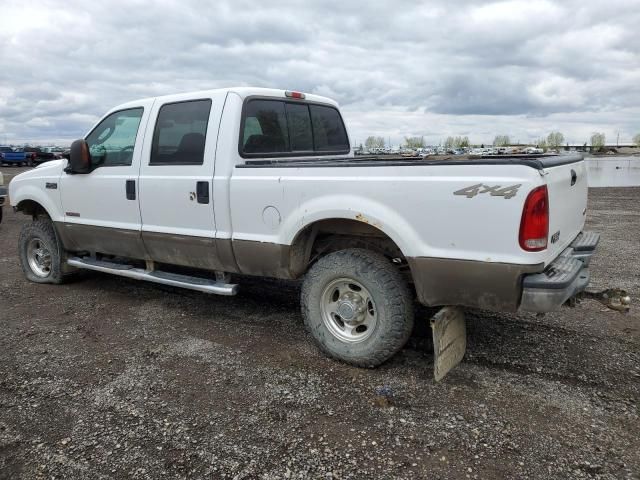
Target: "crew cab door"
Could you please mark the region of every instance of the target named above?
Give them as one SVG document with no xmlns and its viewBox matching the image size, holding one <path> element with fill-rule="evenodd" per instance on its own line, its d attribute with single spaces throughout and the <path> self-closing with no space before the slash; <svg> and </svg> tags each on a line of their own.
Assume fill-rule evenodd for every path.
<svg viewBox="0 0 640 480">
<path fill-rule="evenodd" d="M 214 94 L 197 97 L 190 95 L 180 95 L 158 100 L 153 109 L 150 132 L 146 139 L 140 174 L 140 205 L 142 221 L 142 237 L 149 257 L 157 262 L 208 269 L 221 269 L 215 239 L 215 225 L 212 189 L 218 128 L 225 97 L 224 93 Z"/>
<path fill-rule="evenodd" d="M 62 173 L 60 179 L 60 192 L 64 215 L 64 222 L 61 233 L 68 248 L 135 258 L 146 258 L 141 236 L 141 220 L 138 202 L 138 178 L 145 129 L 154 100 L 145 100 L 109 114 L 85 137 L 91 153 L 91 171 L 87 174 Z"/>
</svg>

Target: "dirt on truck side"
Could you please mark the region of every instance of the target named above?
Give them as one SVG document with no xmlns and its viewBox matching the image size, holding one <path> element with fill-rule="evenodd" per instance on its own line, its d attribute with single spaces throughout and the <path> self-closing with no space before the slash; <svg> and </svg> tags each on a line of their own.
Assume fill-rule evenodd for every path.
<svg viewBox="0 0 640 480">
<path fill-rule="evenodd" d="M 465 359 L 441 383 L 435 383 L 427 322 L 432 312 L 416 305 L 416 332 L 406 348 L 378 369 L 358 369 L 328 359 L 315 348 L 303 329 L 299 303 L 299 284 L 242 277 L 238 297 L 218 297 L 95 273 L 83 273 L 78 280 L 61 286 L 32 284 L 25 280 L 16 254 L 19 229 L 31 219 L 7 209 L 0 231 L 0 476 L 4 478 L 306 478 L 640 478 L 640 208 L 640 188 L 590 189 L 587 229 L 603 233 L 591 265 L 593 289 L 619 287 L 629 291 L 633 304 L 627 315 L 614 312 L 593 299 L 545 316 L 467 311 L 468 344 Z"/>
</svg>

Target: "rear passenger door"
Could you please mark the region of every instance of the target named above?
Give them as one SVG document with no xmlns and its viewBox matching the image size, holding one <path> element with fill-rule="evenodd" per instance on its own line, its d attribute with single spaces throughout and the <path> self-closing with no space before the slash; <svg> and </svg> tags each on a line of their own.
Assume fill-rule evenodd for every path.
<svg viewBox="0 0 640 480">
<path fill-rule="evenodd" d="M 142 237 L 149 257 L 157 262 L 211 269 L 220 268 L 215 245 L 215 224 L 212 191 L 217 134 L 225 93 L 195 98 L 184 96 L 174 96 L 169 99 L 158 99 L 152 112 L 149 134 L 145 140 L 140 176 L 140 207 L 142 222 Z"/>
</svg>

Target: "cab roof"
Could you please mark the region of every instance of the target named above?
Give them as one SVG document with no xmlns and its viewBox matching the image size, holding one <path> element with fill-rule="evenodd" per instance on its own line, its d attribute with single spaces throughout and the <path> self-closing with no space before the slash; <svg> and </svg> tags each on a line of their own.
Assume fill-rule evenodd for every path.
<svg viewBox="0 0 640 480">
<path fill-rule="evenodd" d="M 145 98 L 132 101 L 119 105 L 109 111 L 114 111 L 134 107 L 141 102 L 145 102 L 150 100 L 154 100 L 164 102 L 183 101 L 191 99 L 205 98 L 215 94 L 226 93 L 235 93 L 243 99 L 252 96 L 256 96 L 280 98 L 284 99 L 288 98 L 285 94 L 288 90 L 254 87 L 231 87 L 228 88 L 205 90 Z M 313 94 L 304 93 L 304 100 L 313 102 L 329 104 L 338 107 L 338 103 L 330 98 Z"/>
</svg>

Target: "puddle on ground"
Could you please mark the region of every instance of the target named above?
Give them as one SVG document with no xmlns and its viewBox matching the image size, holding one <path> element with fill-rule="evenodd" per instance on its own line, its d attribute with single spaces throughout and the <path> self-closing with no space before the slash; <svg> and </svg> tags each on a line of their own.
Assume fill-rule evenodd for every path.
<svg viewBox="0 0 640 480">
<path fill-rule="evenodd" d="M 640 186 L 640 157 L 636 156 L 618 156 L 616 157 L 585 157 L 588 170 L 588 179 L 589 187 L 613 187 Z"/>
</svg>

